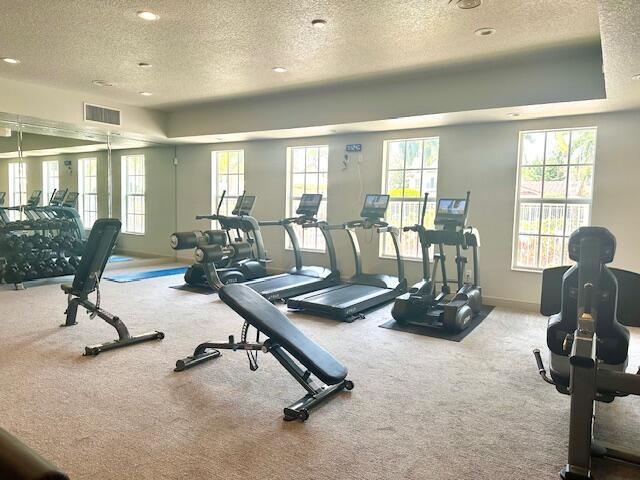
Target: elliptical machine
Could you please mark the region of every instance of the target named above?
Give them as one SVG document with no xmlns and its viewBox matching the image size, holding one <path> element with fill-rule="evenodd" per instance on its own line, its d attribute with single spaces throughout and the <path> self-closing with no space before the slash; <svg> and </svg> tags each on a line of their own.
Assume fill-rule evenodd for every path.
<svg viewBox="0 0 640 480">
<path fill-rule="evenodd" d="M 392 309 L 392 317 L 401 325 L 409 324 L 439 328 L 452 332 L 459 332 L 467 328 L 473 316 L 480 312 L 482 305 L 482 296 L 479 284 L 479 269 L 478 248 L 480 244 L 478 231 L 474 228 L 465 225 L 469 207 L 470 193 L 468 191 L 464 199 L 440 199 L 437 204 L 436 215 L 434 224 L 442 229 L 429 230 L 424 227 L 424 221 L 429 193 L 425 193 L 422 207 L 420 224 L 404 227 L 405 232 L 416 232 L 419 237 L 422 254 L 423 280 L 412 287 L 409 292 L 397 298 Z M 452 297 L 446 270 L 445 246 L 455 246 L 456 250 L 457 290 Z M 468 259 L 462 255 L 462 250 L 472 249 L 473 283 L 464 283 L 463 279 Z M 434 255 L 433 270 L 430 265 L 429 250 L 432 245 L 438 245 L 438 253 Z M 436 283 L 434 279 L 439 265 L 441 272 L 441 291 L 436 293 Z"/>
<path fill-rule="evenodd" d="M 219 213 L 226 191 L 222 195 L 215 215 L 197 215 L 196 220 L 206 219 L 218 221 L 223 230 L 213 230 L 182 232 L 176 232 L 170 236 L 170 245 L 174 250 L 195 249 L 194 255 L 196 262 L 187 269 L 184 279 L 188 285 L 203 288 L 211 288 L 217 291 L 219 285 L 243 282 L 265 276 L 267 272 L 266 266 L 268 262 L 258 222 L 250 214 L 255 202 L 255 196 L 249 196 L 244 193 L 238 200 L 230 217 Z M 234 239 L 231 232 L 235 230 L 236 234 Z"/>
<path fill-rule="evenodd" d="M 577 262 L 562 275 L 562 295 L 561 308 L 549 318 L 547 330 L 547 343 L 550 353 L 550 378 L 547 374 L 539 350 L 533 350 L 539 373 L 545 382 L 555 386 L 559 392 L 571 396 L 568 453 L 568 462 L 559 475 L 566 480 L 593 480 L 591 468 L 592 456 L 603 457 L 640 465 L 640 455 L 625 449 L 616 448 L 602 442 L 595 442 L 593 435 L 595 401 L 610 403 L 618 396 L 640 395 L 640 370 L 635 374 L 624 373 L 628 363 L 629 331 L 618 322 L 618 308 L 625 310 L 618 300 L 618 279 L 606 265 L 614 260 L 617 239 L 606 229 L 601 227 L 581 227 L 570 236 L 568 249 L 569 258 Z M 556 305 L 555 294 L 543 287 L 540 312 L 545 314 Z M 621 278 L 640 286 L 640 275 L 629 273 Z M 625 302 L 635 302 L 635 298 L 626 298 Z M 551 277 L 544 275 L 544 281 L 552 281 Z"/>
</svg>

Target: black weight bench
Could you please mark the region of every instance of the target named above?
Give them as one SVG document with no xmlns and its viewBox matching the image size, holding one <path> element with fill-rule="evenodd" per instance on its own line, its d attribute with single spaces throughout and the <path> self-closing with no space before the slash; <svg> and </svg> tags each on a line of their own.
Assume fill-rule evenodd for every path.
<svg viewBox="0 0 640 480">
<path fill-rule="evenodd" d="M 79 306 L 86 308 L 91 318 L 98 316 L 116 329 L 119 336 L 117 340 L 92 346 L 85 347 L 85 355 L 97 355 L 101 352 L 115 349 L 138 343 L 164 338 L 164 334 L 158 331 L 132 336 L 120 318 L 100 308 L 100 293 L 99 284 L 108 260 L 111 255 L 121 228 L 121 222 L 116 219 L 100 219 L 95 222 L 86 245 L 85 251 L 77 268 L 73 283 L 60 285 L 62 289 L 68 296 L 68 306 L 66 312 L 66 322 L 61 326 L 65 327 L 76 325 L 77 310 Z M 96 303 L 91 302 L 87 297 L 96 290 L 97 294 Z"/>
<path fill-rule="evenodd" d="M 308 419 L 310 409 L 344 389 L 351 390 L 355 384 L 346 378 L 348 371 L 340 362 L 296 327 L 282 312 L 256 292 L 247 286 L 239 284 L 231 284 L 223 286 L 219 293 L 220 299 L 245 319 L 240 342 L 236 342 L 232 335 L 226 343 L 204 343 L 198 346 L 192 356 L 177 361 L 175 371 L 181 371 L 220 356 L 219 349 L 242 350 L 247 352 L 251 370 L 257 370 L 257 355 L 259 351 L 272 354 L 282 365 L 302 386 L 308 392 L 304 397 L 284 409 L 284 420 L 289 421 L 298 419 L 303 421 Z M 257 330 L 256 342 L 248 342 L 247 338 L 249 324 Z M 322 384 L 318 385 L 311 378 L 312 373 Z M 260 333 L 269 337 L 260 343 Z"/>
<path fill-rule="evenodd" d="M 21 442 L 11 434 L 0 428 L 0 478 L 10 480 L 69 480 L 68 476 L 59 470 L 52 464 L 46 460 L 33 450 Z"/>
</svg>

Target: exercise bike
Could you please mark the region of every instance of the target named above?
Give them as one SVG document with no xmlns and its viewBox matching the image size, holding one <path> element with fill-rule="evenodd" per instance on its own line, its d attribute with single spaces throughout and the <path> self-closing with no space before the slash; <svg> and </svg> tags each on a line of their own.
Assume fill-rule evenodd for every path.
<svg viewBox="0 0 640 480">
<path fill-rule="evenodd" d="M 211 288 L 218 291 L 218 284 L 239 283 L 263 277 L 267 274 L 266 264 L 268 263 L 258 221 L 250 215 L 255 202 L 255 196 L 249 196 L 244 193 L 238 199 L 230 217 L 219 213 L 226 191 L 222 195 L 215 214 L 195 216 L 197 220 L 217 220 L 223 229 L 185 232 L 176 232 L 170 236 L 170 246 L 175 250 L 194 249 L 195 262 L 187 270 L 184 278 L 187 285 L 203 288 Z M 211 283 L 206 269 L 212 270 L 212 274 L 218 277 L 219 281 Z M 235 237 L 232 237 L 231 231 L 235 231 Z"/>
<path fill-rule="evenodd" d="M 469 207 L 470 193 L 468 191 L 464 199 L 442 199 L 438 200 L 434 224 L 441 229 L 430 230 L 423 227 L 429 193 L 425 193 L 422 207 L 420 224 L 404 227 L 403 232 L 414 232 L 418 233 L 422 254 L 423 280 L 412 287 L 409 292 L 397 298 L 392 309 L 392 316 L 399 325 L 409 324 L 439 328 L 451 332 L 460 332 L 467 328 L 473 317 L 482 310 L 482 295 L 479 283 L 479 271 L 478 248 L 480 244 L 478 231 L 474 228 L 465 225 Z M 455 246 L 456 250 L 457 291 L 452 295 L 446 270 L 445 246 Z M 473 283 L 464 283 L 463 279 L 468 259 L 462 255 L 462 250 L 472 250 L 473 276 Z M 438 253 L 434 255 L 433 270 L 430 265 L 429 250 L 432 245 L 438 245 Z M 441 273 L 441 290 L 437 294 L 435 277 L 439 264 Z"/>
<path fill-rule="evenodd" d="M 611 403 L 617 397 L 640 394 L 640 370 L 635 374 L 625 373 L 628 363 L 629 331 L 618 322 L 620 310 L 629 311 L 621 303 L 635 303 L 633 296 L 619 298 L 618 279 L 606 265 L 614 260 L 617 239 L 606 229 L 601 227 L 581 227 L 570 236 L 568 249 L 569 257 L 577 263 L 563 272 L 557 268 L 549 270 L 553 275 L 544 275 L 541 314 L 553 313 L 548 321 L 547 342 L 550 353 L 550 377 L 547 373 L 538 348 L 534 352 L 539 373 L 545 382 L 555 386 L 558 391 L 571 397 L 569 427 L 568 462 L 559 475 L 566 480 L 589 480 L 594 478 L 592 472 L 592 457 L 602 457 L 622 461 L 640 466 L 640 454 L 594 440 L 593 434 L 595 401 Z M 557 309 L 557 295 L 546 288 L 545 283 L 552 282 L 557 285 L 553 277 L 562 274 L 562 291 L 560 309 Z M 635 286 L 635 296 L 640 288 L 640 275 L 627 271 L 621 278 Z"/>
</svg>

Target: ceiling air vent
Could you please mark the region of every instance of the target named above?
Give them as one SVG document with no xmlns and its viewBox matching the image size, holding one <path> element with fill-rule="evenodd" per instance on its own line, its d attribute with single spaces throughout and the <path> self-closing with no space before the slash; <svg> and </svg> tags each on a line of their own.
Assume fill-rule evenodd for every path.
<svg viewBox="0 0 640 480">
<path fill-rule="evenodd" d="M 101 106 L 85 103 L 84 106 L 84 120 L 86 121 L 112 125 L 121 125 L 121 111 Z"/>
</svg>

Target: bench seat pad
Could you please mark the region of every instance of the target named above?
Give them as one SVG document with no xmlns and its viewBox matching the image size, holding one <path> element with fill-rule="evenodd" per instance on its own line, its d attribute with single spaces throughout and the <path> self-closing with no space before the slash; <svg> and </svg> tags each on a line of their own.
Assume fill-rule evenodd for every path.
<svg viewBox="0 0 640 480">
<path fill-rule="evenodd" d="M 329 385 L 334 385 L 344 380 L 348 373 L 346 367 L 319 345 L 309 338 L 292 323 L 286 315 L 259 294 L 247 286 L 239 284 L 230 284 L 223 287 L 219 293 L 220 299 L 253 326 L 287 351 L 305 367 L 323 382 Z"/>
</svg>

